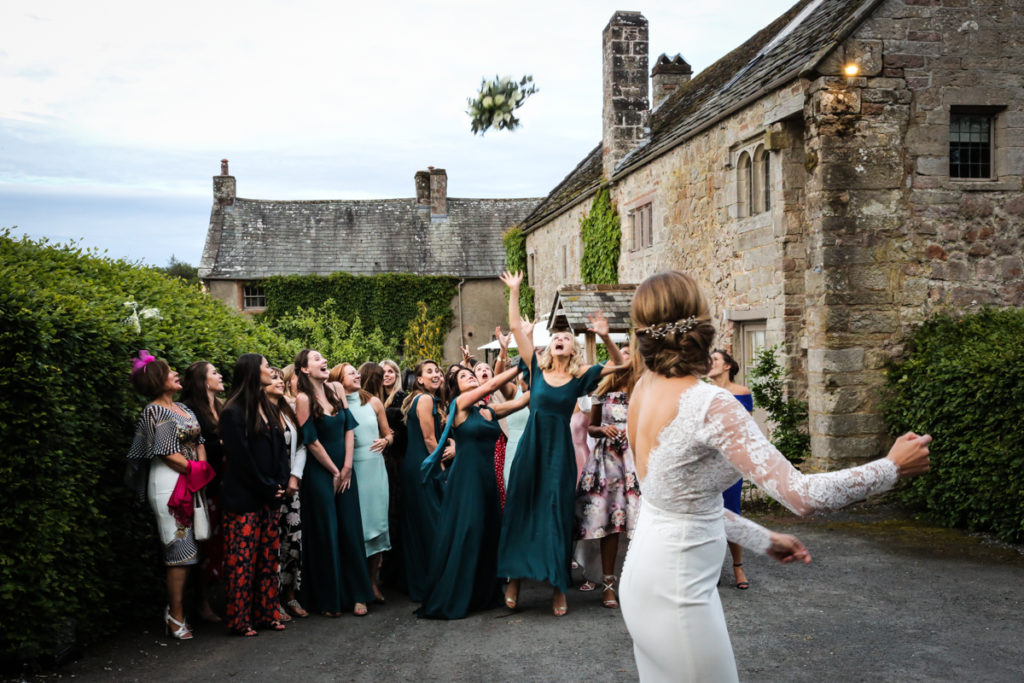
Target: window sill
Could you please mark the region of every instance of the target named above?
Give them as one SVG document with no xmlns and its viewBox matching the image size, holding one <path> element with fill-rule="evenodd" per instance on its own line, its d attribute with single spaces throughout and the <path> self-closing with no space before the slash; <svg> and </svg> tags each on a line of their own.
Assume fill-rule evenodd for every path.
<svg viewBox="0 0 1024 683">
<path fill-rule="evenodd" d="M 968 192 L 995 192 L 1018 191 L 1021 189 L 1021 183 L 1019 179 L 1015 180 L 1004 178 L 998 180 L 992 179 L 948 178 L 943 181 L 943 189 Z"/>
</svg>

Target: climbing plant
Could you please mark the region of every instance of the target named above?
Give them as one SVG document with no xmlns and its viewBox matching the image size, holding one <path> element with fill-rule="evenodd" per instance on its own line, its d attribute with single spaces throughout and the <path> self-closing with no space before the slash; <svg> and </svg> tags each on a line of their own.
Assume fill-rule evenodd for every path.
<svg viewBox="0 0 1024 683">
<path fill-rule="evenodd" d="M 506 254 L 506 268 L 512 272 L 522 272 L 528 276 L 528 267 L 525 235 L 520 227 L 514 226 L 505 231 L 503 235 L 503 243 Z M 533 318 L 535 314 L 534 298 L 535 294 L 533 288 L 528 285 L 526 279 L 520 287 L 520 310 L 522 315 Z M 506 289 L 506 300 L 509 294 Z"/>
<path fill-rule="evenodd" d="M 419 313 L 409 324 L 404 340 L 404 365 L 409 368 L 413 367 L 422 359 L 431 359 L 443 365 L 445 331 L 436 319 L 430 316 L 427 305 L 421 301 L 416 303 Z"/>
<path fill-rule="evenodd" d="M 342 317 L 343 307 L 337 305 L 333 299 L 327 299 L 320 308 L 299 308 L 276 319 L 272 324 L 272 330 L 288 340 L 289 359 L 293 358 L 304 348 L 317 349 L 332 365 L 345 361 L 357 366 L 364 362 L 400 356 L 398 339 L 385 339 L 379 324 L 365 325 L 357 314 L 351 322 Z"/>
<path fill-rule="evenodd" d="M 581 236 L 583 243 L 583 252 L 581 260 L 581 276 L 584 284 L 618 284 L 618 264 L 621 240 L 621 223 L 617 212 L 611 201 L 610 194 L 607 188 L 600 188 L 595 196 L 590 212 L 580 220 Z"/>
<path fill-rule="evenodd" d="M 379 326 L 382 340 L 404 339 L 411 322 L 420 315 L 419 302 L 426 304 L 428 317 L 436 322 L 444 334 L 450 328 L 454 319 L 451 302 L 457 292 L 458 278 L 443 276 L 426 276 L 398 273 L 364 276 L 345 273 L 336 273 L 329 275 L 294 275 L 270 277 L 263 282 L 267 300 L 267 308 L 259 317 L 273 326 L 279 318 L 295 313 L 299 309 L 321 309 L 330 298 L 335 303 L 332 314 L 351 325 L 358 317 L 368 329 Z"/>
</svg>

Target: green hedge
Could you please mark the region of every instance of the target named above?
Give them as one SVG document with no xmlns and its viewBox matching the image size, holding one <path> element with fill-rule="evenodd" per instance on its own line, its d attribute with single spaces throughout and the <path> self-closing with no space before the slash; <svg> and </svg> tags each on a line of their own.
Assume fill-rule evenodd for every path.
<svg viewBox="0 0 1024 683">
<path fill-rule="evenodd" d="M 1024 410 L 1024 309 L 990 309 L 956 318 L 942 314 L 928 321 L 912 335 L 907 360 L 888 371 L 889 393 L 884 412 L 894 435 L 910 430 L 933 435 L 932 468 L 929 474 L 914 479 L 902 494 L 908 502 L 925 510 L 944 524 L 993 533 L 1007 541 L 1024 542 L 1024 441 L 1021 437 Z"/>
<path fill-rule="evenodd" d="M 106 258 L 71 247 L 13 238 L 7 230 L 0 233 L 0 441 L 3 445 L 0 474 L 5 489 L 0 524 L 0 662 L 6 668 L 16 663 L 47 660 L 70 648 L 95 641 L 132 618 L 145 615 L 155 622 L 166 598 L 156 533 L 149 508 L 137 506 L 123 482 L 126 455 L 143 400 L 128 388 L 131 355 L 144 347 L 182 371 L 192 360 L 209 359 L 228 375 L 239 353 L 261 351 L 279 363 L 288 349 L 283 339 L 227 309 L 197 288 L 152 269 Z M 141 319 L 141 333 L 126 322 L 126 300 L 157 309 L 162 319 Z"/>
<path fill-rule="evenodd" d="M 417 302 L 423 301 L 427 306 L 429 316 L 440 323 L 442 330 L 449 330 L 454 319 L 450 303 L 457 293 L 458 278 L 443 276 L 420 276 L 408 274 L 384 274 L 369 276 L 335 273 L 327 276 L 311 275 L 274 276 L 263 282 L 267 300 L 267 308 L 259 318 L 272 323 L 279 318 L 294 313 L 299 309 L 320 309 L 329 298 L 336 303 L 338 316 L 350 324 L 357 318 L 379 325 L 384 339 L 404 339 L 410 323 L 419 315 Z"/>
</svg>

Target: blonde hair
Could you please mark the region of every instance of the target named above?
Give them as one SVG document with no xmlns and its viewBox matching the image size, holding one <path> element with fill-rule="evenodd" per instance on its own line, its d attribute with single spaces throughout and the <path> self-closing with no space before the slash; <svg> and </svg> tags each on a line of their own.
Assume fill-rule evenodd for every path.
<svg viewBox="0 0 1024 683">
<path fill-rule="evenodd" d="M 379 362 L 380 366 L 385 367 L 383 366 L 391 367 L 396 374 L 396 378 L 395 382 L 387 396 L 384 402 L 384 407 L 387 408 L 392 404 L 396 396 L 402 389 L 402 373 L 398 364 L 394 361 L 390 359 L 385 359 Z"/>
<path fill-rule="evenodd" d="M 636 332 L 635 336 L 637 353 L 647 368 L 661 375 L 669 377 L 706 374 L 710 366 L 710 351 L 715 332 L 706 299 L 694 279 L 681 271 L 667 271 L 650 276 L 638 286 L 632 302 L 631 315 Z"/>
<path fill-rule="evenodd" d="M 295 376 L 295 365 L 293 363 L 285 366 L 281 371 L 281 375 L 285 385 L 285 395 L 294 399 L 295 395 L 292 390 L 292 381 Z"/>
<path fill-rule="evenodd" d="M 570 337 L 573 348 L 573 352 L 570 357 L 567 370 L 572 376 L 577 377 L 582 374 L 584 365 L 583 360 L 583 350 L 572 333 L 566 330 L 559 330 L 554 334 L 566 334 Z M 549 370 L 553 369 L 554 362 L 554 358 L 550 351 L 552 344 L 550 341 L 549 344 L 538 354 L 537 359 L 538 366 L 541 371 Z"/>
</svg>

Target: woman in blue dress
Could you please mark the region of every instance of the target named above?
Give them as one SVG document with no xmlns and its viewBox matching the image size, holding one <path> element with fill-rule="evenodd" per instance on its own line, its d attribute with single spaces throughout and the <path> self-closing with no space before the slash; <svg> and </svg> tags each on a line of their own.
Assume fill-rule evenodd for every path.
<svg viewBox="0 0 1024 683">
<path fill-rule="evenodd" d="M 554 616 L 564 616 L 567 611 L 566 594 L 570 580 L 570 564 L 575 516 L 576 462 L 569 421 L 578 397 L 594 392 L 600 378 L 616 368 L 584 365 L 581 351 L 569 331 L 556 332 L 542 353 L 535 354 L 531 336 L 524 335 L 518 301 L 522 274 L 505 271 L 500 278 L 509 288 L 509 324 L 518 345 L 522 363 L 530 362 L 530 417 L 519 444 L 509 476 L 499 549 L 498 575 L 511 578 L 504 598 L 508 607 L 516 608 L 521 578 L 529 578 L 549 583 L 554 587 L 552 608 Z M 621 353 L 611 340 L 607 321 L 599 311 L 590 316 L 591 330 L 603 339 L 613 365 L 622 363 Z"/>
<path fill-rule="evenodd" d="M 749 388 L 733 382 L 739 370 L 739 365 L 730 354 L 720 348 L 711 353 L 711 365 L 707 376 L 712 383 L 731 392 L 749 413 L 753 413 L 753 398 Z M 748 589 L 750 584 L 742 568 L 742 545 L 728 541 L 728 547 L 731 555 L 736 588 L 742 590 Z M 724 507 L 738 515 L 740 511 L 743 479 L 741 478 L 723 493 Z"/>
<path fill-rule="evenodd" d="M 449 418 L 455 442 L 455 456 L 450 465 L 432 554 L 428 595 L 417 613 L 420 617 L 443 619 L 459 619 L 474 611 L 486 610 L 501 604 L 501 593 L 497 570 L 498 541 L 501 523 L 501 512 L 498 484 L 493 456 L 496 444 L 502 432 L 497 420 L 523 407 L 529 399 L 528 394 L 511 401 L 488 405 L 484 399 L 521 371 L 516 366 L 482 383 L 468 367 L 460 366 L 448 379 Z M 425 476 L 437 476 L 437 466 Z M 440 449 L 435 449 L 434 460 L 439 460 Z"/>
<path fill-rule="evenodd" d="M 423 360 L 414 368 L 415 384 L 402 406 L 407 426 L 407 444 L 405 457 L 402 463 L 402 484 L 403 506 L 401 522 L 401 533 L 404 545 L 403 554 L 409 597 L 415 602 L 422 602 L 429 591 L 429 565 L 441 503 L 440 486 L 434 482 L 422 483 L 420 467 L 424 459 L 436 448 L 441 431 L 443 408 L 440 397 L 443 378 L 437 363 L 432 360 Z"/>
<path fill-rule="evenodd" d="M 295 362 L 296 373 L 299 378 L 296 411 L 308 454 L 301 486 L 303 543 L 302 566 L 304 601 L 307 607 L 330 616 L 339 616 L 342 611 L 351 609 L 356 616 L 365 616 L 372 591 L 365 556 L 357 480 L 353 467 L 353 432 L 358 425 L 349 410 L 341 385 L 328 382 L 329 372 L 327 362 L 319 352 L 307 349 L 299 353 Z"/>
</svg>

